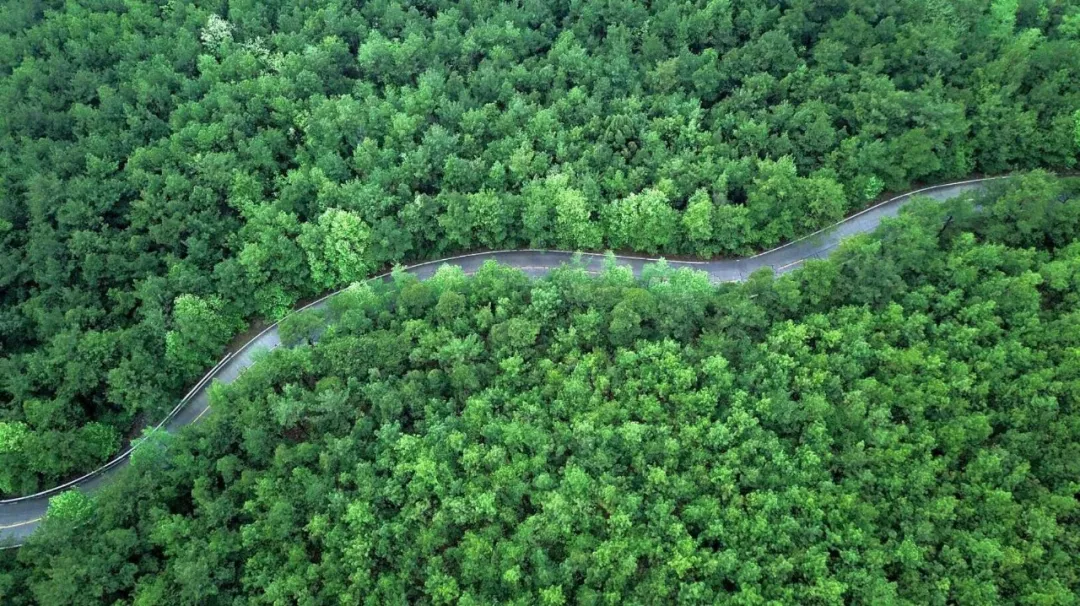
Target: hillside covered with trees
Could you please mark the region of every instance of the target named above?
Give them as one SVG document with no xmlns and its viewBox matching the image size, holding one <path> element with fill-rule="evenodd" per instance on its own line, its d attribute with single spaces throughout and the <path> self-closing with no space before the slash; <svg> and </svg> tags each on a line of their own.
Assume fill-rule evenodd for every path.
<svg viewBox="0 0 1080 606">
<path fill-rule="evenodd" d="M 296 1 L 9 0 L 0 7 L 0 495 L 25 494 L 97 465 L 117 450 L 132 428 L 161 416 L 251 320 L 279 317 L 298 300 L 359 279 L 388 264 L 466 249 L 528 246 L 712 255 L 740 255 L 809 232 L 887 192 L 926 182 L 1035 167 L 1068 170 L 1076 164 L 1074 113 L 1080 105 L 1080 8 L 1062 0 L 925 1 L 615 0 L 599 1 Z"/>
<path fill-rule="evenodd" d="M 981 202 L 917 203 L 870 235 L 848 241 L 830 258 L 777 278 L 762 270 L 745 283 L 713 286 L 704 274 L 656 267 L 638 280 L 620 267 L 594 277 L 567 267 L 540 281 L 492 264 L 471 278 L 446 268 L 427 282 L 403 273 L 392 282 L 360 285 L 333 299 L 326 317 L 294 316 L 281 329 L 292 348 L 276 348 L 234 383 L 214 389 L 213 416 L 179 436 L 160 435 L 139 452 L 128 472 L 92 501 L 69 492 L 17 556 L 0 561 L 0 602 L 237 604 L 409 603 L 516 604 L 1073 604 L 1080 589 L 1080 249 L 1080 197 L 1073 185 L 1037 172 L 1011 181 Z"/>
</svg>

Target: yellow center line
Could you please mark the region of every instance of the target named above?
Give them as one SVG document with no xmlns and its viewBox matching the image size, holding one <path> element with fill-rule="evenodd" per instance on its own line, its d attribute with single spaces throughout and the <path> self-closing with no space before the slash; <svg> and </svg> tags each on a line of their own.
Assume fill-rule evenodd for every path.
<svg viewBox="0 0 1080 606">
<path fill-rule="evenodd" d="M 8 529 L 26 525 L 41 521 L 44 518 L 39 517 L 34 519 L 13 524 L 8 525 L 0 526 L 0 530 Z"/>
</svg>

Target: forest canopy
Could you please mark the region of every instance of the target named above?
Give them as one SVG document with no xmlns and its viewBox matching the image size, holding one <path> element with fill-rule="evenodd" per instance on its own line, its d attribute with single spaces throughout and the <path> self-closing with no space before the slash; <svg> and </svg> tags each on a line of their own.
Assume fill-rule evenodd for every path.
<svg viewBox="0 0 1080 606">
<path fill-rule="evenodd" d="M 117 451 L 133 426 L 158 418 L 221 353 L 229 339 L 255 318 L 277 319 L 298 300 L 355 281 L 388 264 L 477 248 L 547 247 L 631 250 L 661 254 L 736 255 L 768 247 L 822 226 L 886 192 L 925 182 L 1037 167 L 1065 170 L 1075 167 L 1080 54 L 1080 8 L 1059 0 L 996 0 L 992 2 L 691 0 L 573 2 L 561 1 L 277 1 L 11 0 L 0 6 L 0 494 L 24 494 L 93 467 Z"/>
<path fill-rule="evenodd" d="M 516 270 L 489 264 L 471 278 L 448 266 L 426 282 L 400 272 L 392 282 L 359 285 L 336 297 L 314 323 L 298 315 L 281 327 L 289 345 L 268 353 L 235 382 L 212 390 L 213 415 L 178 436 L 160 435 L 138 451 L 130 469 L 90 501 L 77 495 L 55 504 L 41 529 L 13 556 L 0 561 L 0 602 L 237 604 L 410 603 L 1073 604 L 1080 587 L 1080 311 L 1080 199 L 1074 186 L 1040 173 L 1010 181 L 975 208 L 970 200 L 915 203 L 870 236 L 848 240 L 833 256 L 777 278 L 764 269 L 742 284 L 713 285 L 706 274 L 657 266 L 638 278 L 615 266 L 596 277 L 569 266 L 535 282 Z"/>
</svg>

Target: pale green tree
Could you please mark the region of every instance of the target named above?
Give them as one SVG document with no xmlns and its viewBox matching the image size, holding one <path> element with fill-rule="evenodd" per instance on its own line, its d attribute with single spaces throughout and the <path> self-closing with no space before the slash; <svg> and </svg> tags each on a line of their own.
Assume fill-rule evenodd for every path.
<svg viewBox="0 0 1080 606">
<path fill-rule="evenodd" d="M 1080 150 L 1080 110 L 1077 110 L 1074 114 L 1074 141 L 1078 150 Z"/>
<path fill-rule="evenodd" d="M 560 173 L 532 181 L 523 189 L 522 202 L 523 233 L 532 246 L 553 246 L 565 249 L 596 249 L 602 245 L 602 234 L 599 222 L 593 220 L 593 212 L 589 200 L 581 190 L 571 185 L 571 174 Z"/>
<path fill-rule="evenodd" d="M 672 249 L 675 243 L 679 222 L 678 213 L 671 207 L 665 194 L 657 189 L 650 189 L 614 202 L 606 210 L 605 216 L 609 244 L 616 249 L 625 248 L 642 252 L 655 253 Z"/>
<path fill-rule="evenodd" d="M 713 241 L 714 205 L 707 191 L 699 188 L 690 198 L 681 219 L 688 241 L 696 254 L 705 257 L 712 256 L 716 251 L 716 246 Z"/>
<path fill-rule="evenodd" d="M 10 494 L 15 488 L 15 483 L 18 479 L 18 474 L 22 469 L 23 456 L 22 447 L 29 430 L 26 424 L 21 422 L 0 422 L 0 491 Z"/>
<path fill-rule="evenodd" d="M 222 299 L 217 296 L 202 297 L 192 294 L 185 294 L 175 298 L 172 315 L 172 327 L 166 334 L 166 362 L 177 367 L 183 372 L 194 374 L 208 365 L 242 324 L 231 314 L 226 311 Z"/>
<path fill-rule="evenodd" d="M 325 211 L 316 222 L 303 225 L 298 241 L 307 257 L 312 277 L 320 287 L 327 288 L 360 280 L 366 277 L 371 268 L 371 260 L 365 255 L 371 235 L 370 227 L 356 214 L 342 209 L 332 208 Z"/>
<path fill-rule="evenodd" d="M 47 516 L 50 520 L 54 520 L 75 523 L 80 522 L 92 513 L 93 503 L 89 497 L 76 489 L 71 489 L 50 498 L 47 512 Z"/>
<path fill-rule="evenodd" d="M 561 248 L 572 249 L 595 249 L 600 247 L 602 238 L 599 225 L 592 220 L 592 213 L 587 199 L 581 191 L 566 186 L 564 177 L 562 183 L 556 190 L 554 194 L 555 214 L 555 232 L 556 240 Z"/>
</svg>

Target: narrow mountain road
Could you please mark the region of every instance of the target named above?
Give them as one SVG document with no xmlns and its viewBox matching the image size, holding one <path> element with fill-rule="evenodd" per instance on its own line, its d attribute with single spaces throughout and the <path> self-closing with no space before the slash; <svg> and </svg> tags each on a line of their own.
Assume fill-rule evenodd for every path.
<svg viewBox="0 0 1080 606">
<path fill-rule="evenodd" d="M 933 186 L 891 198 L 815 233 L 772 250 L 750 257 L 739 259 L 703 261 L 667 261 L 672 268 L 687 267 L 706 272 L 717 282 L 741 281 L 759 268 L 770 267 L 778 274 L 793 270 L 809 259 L 826 257 L 844 238 L 874 230 L 884 218 L 895 216 L 901 207 L 918 195 L 943 201 L 969 191 L 981 189 L 993 181 L 1008 177 L 991 177 Z M 50 497 L 73 487 L 90 494 L 111 481 L 115 474 L 126 466 L 134 446 L 97 470 L 61 486 L 32 495 L 0 501 L 0 545 L 16 547 L 33 532 L 45 515 Z M 220 362 L 196 385 L 159 426 L 172 433 L 198 420 L 209 411 L 208 388 L 212 381 L 231 382 L 253 363 L 253 355 L 259 350 L 276 348 L 280 343 L 278 324 L 270 326 Z M 515 250 L 476 253 L 420 263 L 404 269 L 422 279 L 430 278 L 441 265 L 457 265 L 467 274 L 475 273 L 489 259 L 519 269 L 531 276 L 541 276 L 573 259 L 575 252 L 536 250 Z M 636 275 L 648 263 L 655 262 L 658 258 L 616 256 L 617 263 L 631 267 Z M 587 253 L 580 256 L 587 270 L 601 270 L 605 255 Z M 322 307 L 333 293 L 304 308 Z M 386 279 L 385 274 L 371 279 Z"/>
</svg>

